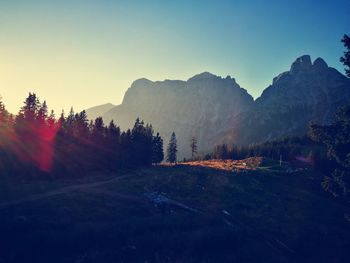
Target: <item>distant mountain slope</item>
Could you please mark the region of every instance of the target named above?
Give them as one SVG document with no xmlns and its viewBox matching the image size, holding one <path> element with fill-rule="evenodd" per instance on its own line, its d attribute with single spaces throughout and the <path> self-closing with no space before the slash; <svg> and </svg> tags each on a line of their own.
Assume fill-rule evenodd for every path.
<svg viewBox="0 0 350 263">
<path fill-rule="evenodd" d="M 194 76 L 186 81 L 177 80 L 151 81 L 144 78 L 134 81 L 126 93 L 122 104 L 114 107 L 109 104 L 105 107 L 99 106 L 88 110 L 88 117 L 100 115 L 104 112 L 103 117 L 106 123 L 113 119 L 124 129 L 132 127 L 137 116 L 154 126 L 155 131 L 159 131 L 165 140 L 165 149 L 172 130 L 176 133 L 178 139 L 179 153 L 179 158 L 190 157 L 189 141 L 192 136 L 196 136 L 199 142 L 199 152 L 210 152 L 216 144 L 224 143 L 241 145 L 255 143 L 290 135 L 301 135 L 306 133 L 310 122 L 329 123 L 338 107 L 350 102 L 350 79 L 327 65 L 323 59 L 317 58 L 312 64 L 310 56 L 306 55 L 298 58 L 291 66 L 290 70 L 281 74 L 274 78 L 272 84 L 264 90 L 261 96 L 256 101 L 230 77 L 222 78 L 206 72 Z"/>
<path fill-rule="evenodd" d="M 145 121 L 152 124 L 155 130 L 159 132 L 165 139 L 165 147 L 172 131 L 175 131 L 178 139 L 179 158 L 188 157 L 190 153 L 190 139 L 193 135 L 197 137 L 200 151 L 210 151 L 215 143 L 216 134 L 227 130 L 231 127 L 230 123 L 230 119 L 245 111 L 249 110 L 253 105 L 253 98 L 230 77 L 222 78 L 207 72 L 203 72 L 185 81 L 175 80 L 155 81 L 155 82 L 145 79 L 141 79 L 134 81 L 126 93 L 122 104 L 112 109 L 103 115 L 104 120 L 107 122 L 113 119 L 124 129 L 131 127 L 138 116 Z"/>
<path fill-rule="evenodd" d="M 100 116 L 102 116 L 107 112 L 116 106 L 110 103 L 105 103 L 107 104 L 100 105 L 90 108 L 86 110 L 86 113 L 88 117 L 88 119 L 93 120 Z"/>
<path fill-rule="evenodd" d="M 265 141 L 271 139 L 288 135 L 302 135 L 306 133 L 310 122 L 315 122 L 323 124 L 329 123 L 332 119 L 337 108 L 340 106 L 350 102 L 350 79 L 346 77 L 333 68 L 327 66 L 323 59 L 317 58 L 312 64 L 310 56 L 306 55 L 297 59 L 292 65 L 290 70 L 279 75 L 273 79 L 273 83 L 263 91 L 262 95 L 255 102 L 255 104 L 251 111 L 240 115 L 233 122 L 233 130 L 229 131 L 227 138 L 232 139 L 239 144 L 246 144 Z"/>
</svg>

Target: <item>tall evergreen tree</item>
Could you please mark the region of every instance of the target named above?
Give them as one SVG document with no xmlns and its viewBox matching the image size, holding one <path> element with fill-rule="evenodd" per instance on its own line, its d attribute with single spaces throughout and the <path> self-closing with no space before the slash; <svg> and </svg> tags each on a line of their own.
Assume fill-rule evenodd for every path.
<svg viewBox="0 0 350 263">
<path fill-rule="evenodd" d="M 163 145 L 163 140 L 160 136 L 158 132 L 153 138 L 152 153 L 152 163 L 158 163 L 162 162 L 164 158 Z"/>
<path fill-rule="evenodd" d="M 74 123 L 74 135 L 81 140 L 83 139 L 87 139 L 87 138 L 89 134 L 88 119 L 85 110 L 83 110 L 83 111 L 78 114 L 78 112 L 75 116 Z"/>
<path fill-rule="evenodd" d="M 12 117 L 6 109 L 0 97 L 0 147 L 3 147 L 4 145 L 9 143 L 9 137 L 11 137 L 12 127 Z"/>
<path fill-rule="evenodd" d="M 38 107 L 37 119 L 40 124 L 43 125 L 44 125 L 47 119 L 48 115 L 48 108 L 45 100 L 43 103 L 43 104 Z"/>
<path fill-rule="evenodd" d="M 120 133 L 120 128 L 116 126 L 113 120 L 109 123 L 108 130 L 108 135 L 110 139 L 111 137 L 111 140 L 119 141 Z"/>
<path fill-rule="evenodd" d="M 194 159 L 195 155 L 198 153 L 197 140 L 195 136 L 192 136 L 190 145 L 191 149 L 191 158 Z"/>
<path fill-rule="evenodd" d="M 152 161 L 152 148 L 153 130 L 152 126 L 148 125 L 144 126 L 144 122 L 137 118 L 135 122 L 134 126 L 131 132 L 131 137 L 134 155 L 133 162 L 134 160 L 135 164 L 142 165 L 151 165 Z"/>
<path fill-rule="evenodd" d="M 347 50 L 345 51 L 344 52 L 344 56 L 340 58 L 340 60 L 343 64 L 345 67 L 345 71 L 347 76 L 350 77 L 350 38 L 349 36 L 345 34 L 341 40 Z"/>
<path fill-rule="evenodd" d="M 167 161 L 171 163 L 176 163 L 177 161 L 177 141 L 176 137 L 175 132 L 173 132 L 170 139 L 167 149 Z"/>
<path fill-rule="evenodd" d="M 39 101 L 35 93 L 29 93 L 29 95 L 26 99 L 24 103 L 24 105 L 21 109 L 19 115 L 22 118 L 29 121 L 32 121 L 37 118 L 39 110 L 41 106 Z"/>
</svg>

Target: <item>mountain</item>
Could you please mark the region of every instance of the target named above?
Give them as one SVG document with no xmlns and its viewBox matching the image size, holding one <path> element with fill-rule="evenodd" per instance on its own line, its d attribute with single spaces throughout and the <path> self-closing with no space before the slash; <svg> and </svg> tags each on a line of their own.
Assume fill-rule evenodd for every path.
<svg viewBox="0 0 350 263">
<path fill-rule="evenodd" d="M 86 110 L 86 113 L 88 117 L 88 119 L 93 120 L 97 118 L 98 117 L 102 116 L 107 112 L 116 106 L 110 103 L 105 103 L 107 104 L 100 105 L 90 108 Z"/>
<path fill-rule="evenodd" d="M 103 115 L 105 122 L 108 122 L 113 119 L 124 129 L 132 127 L 136 118 L 139 117 L 147 123 L 151 123 L 155 131 L 158 131 L 164 139 L 166 147 L 172 131 L 175 131 L 178 141 L 178 158 L 190 157 L 190 140 L 193 135 L 197 138 L 200 152 L 210 151 L 216 142 L 216 134 L 224 132 L 231 128 L 231 119 L 241 113 L 248 110 L 252 107 L 254 102 L 252 97 L 247 92 L 236 83 L 235 79 L 229 76 L 222 78 L 207 72 L 205 72 L 194 76 L 186 81 L 177 80 L 151 81 L 144 78 L 134 81 L 131 86 L 127 91 L 121 105 L 115 107 Z"/>
<path fill-rule="evenodd" d="M 232 126 L 234 129 L 228 132 L 225 137 L 227 141 L 234 141 L 238 144 L 245 144 L 262 142 L 268 140 L 289 135 L 302 135 L 307 133 L 310 122 L 323 124 L 327 124 L 331 122 L 338 107 L 350 102 L 350 79 L 346 77 L 333 68 L 329 67 L 322 58 L 317 58 L 312 64 L 310 56 L 305 55 L 298 58 L 291 66 L 290 70 L 281 74 L 274 78 L 272 84 L 265 89 L 260 97 L 255 101 L 254 105 L 249 112 L 242 114 L 235 119 Z"/>
<path fill-rule="evenodd" d="M 224 143 L 242 145 L 261 142 L 289 135 L 301 135 L 306 134 L 310 121 L 326 125 L 331 121 L 337 108 L 342 105 L 350 102 L 350 79 L 346 77 L 333 68 L 329 67 L 323 59 L 319 58 L 312 62 L 310 56 L 305 55 L 296 59 L 292 64 L 290 70 L 282 73 L 273 79 L 272 84 L 265 89 L 260 97 L 255 100 L 229 76 L 224 78 L 205 72 L 194 76 L 186 81 L 176 80 L 152 81 L 144 78 L 134 81 L 125 94 L 122 104 L 105 111 L 104 107 L 97 115 L 102 115 L 106 123 L 113 119 L 124 129 L 131 128 L 136 118 L 139 117 L 147 123 L 151 123 L 156 131 L 158 131 L 165 140 L 165 150 L 171 133 L 175 131 L 178 141 L 179 159 L 190 156 L 190 138 L 196 135 L 200 152 L 210 152 L 216 144 Z M 89 108 L 87 116 L 92 116 L 91 112 L 97 112 Z"/>
</svg>

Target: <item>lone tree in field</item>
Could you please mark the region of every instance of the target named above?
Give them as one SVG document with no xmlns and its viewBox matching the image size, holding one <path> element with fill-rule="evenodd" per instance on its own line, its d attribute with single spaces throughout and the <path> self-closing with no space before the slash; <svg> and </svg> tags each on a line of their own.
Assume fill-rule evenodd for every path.
<svg viewBox="0 0 350 263">
<path fill-rule="evenodd" d="M 350 77 L 350 38 L 349 36 L 345 34 L 343 37 L 342 41 L 344 45 L 347 50 L 345 51 L 344 52 L 344 56 L 340 58 L 340 62 L 342 62 L 345 67 L 345 71 L 347 76 Z"/>
<path fill-rule="evenodd" d="M 197 150 L 198 149 L 197 144 L 197 140 L 195 136 L 192 136 L 190 145 L 191 149 L 191 156 L 193 160 L 194 158 L 194 156 L 198 153 Z"/>
<path fill-rule="evenodd" d="M 175 133 L 173 132 L 170 139 L 167 149 L 167 161 L 171 163 L 176 163 L 177 161 L 177 141 Z"/>
</svg>

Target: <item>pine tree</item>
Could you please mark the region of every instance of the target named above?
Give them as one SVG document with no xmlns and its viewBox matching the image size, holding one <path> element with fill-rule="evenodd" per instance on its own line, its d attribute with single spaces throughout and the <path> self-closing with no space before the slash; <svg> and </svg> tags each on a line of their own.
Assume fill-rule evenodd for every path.
<svg viewBox="0 0 350 263">
<path fill-rule="evenodd" d="M 191 149 L 191 156 L 193 160 L 194 158 L 194 156 L 198 153 L 197 150 L 198 149 L 197 144 L 197 140 L 195 136 L 192 136 L 190 145 Z"/>
<path fill-rule="evenodd" d="M 10 135 L 12 126 L 12 118 L 11 116 L 6 109 L 5 106 L 2 101 L 0 95 L 0 148 L 4 146 L 6 144 L 10 143 L 9 140 Z"/>
<path fill-rule="evenodd" d="M 116 126 L 113 120 L 109 123 L 108 130 L 108 137 L 112 140 L 119 141 L 120 133 L 120 128 Z"/>
<path fill-rule="evenodd" d="M 146 124 L 146 126 L 145 126 L 143 121 L 138 118 L 137 118 L 135 122 L 134 126 L 131 132 L 131 137 L 134 155 L 134 156 L 133 160 L 136 165 L 151 165 L 152 163 L 152 151 L 153 129 L 151 125 Z"/>
<path fill-rule="evenodd" d="M 75 115 L 74 124 L 74 135 L 81 140 L 83 139 L 87 139 L 87 138 L 89 134 L 88 119 L 85 110 L 84 110 L 78 114 Z"/>
<path fill-rule="evenodd" d="M 41 125 L 44 125 L 46 120 L 48 116 L 48 108 L 46 102 L 45 100 L 41 106 L 39 106 L 37 115 L 37 119 Z"/>
<path fill-rule="evenodd" d="M 162 162 L 164 158 L 163 145 L 163 140 L 160 136 L 158 132 L 153 138 L 152 151 L 152 163 L 158 163 Z"/>
<path fill-rule="evenodd" d="M 50 128 L 54 128 L 55 127 L 57 123 L 56 122 L 55 115 L 53 110 L 51 110 L 51 112 L 49 116 L 47 118 L 47 123 Z"/>
<path fill-rule="evenodd" d="M 3 126 L 7 124 L 10 118 L 11 117 L 9 113 L 6 109 L 5 105 L 3 104 L 1 96 L 0 97 L 0 125 Z"/>
<path fill-rule="evenodd" d="M 177 161 L 177 141 L 176 137 L 175 132 L 173 132 L 170 139 L 167 149 L 167 161 L 171 163 L 176 163 Z"/>
<path fill-rule="evenodd" d="M 350 77 L 350 38 L 349 36 L 345 34 L 343 37 L 343 39 L 341 40 L 347 50 L 345 51 L 344 52 L 344 56 L 340 58 L 340 62 L 342 62 L 345 67 L 345 71 L 347 76 Z"/>
<path fill-rule="evenodd" d="M 40 103 L 35 93 L 29 93 L 29 95 L 26 99 L 24 103 L 24 106 L 21 108 L 19 113 L 17 117 L 18 117 L 18 119 L 28 120 L 28 122 L 33 122 L 34 124 L 34 120 L 38 117 L 38 113 L 40 108 Z"/>
<path fill-rule="evenodd" d="M 229 152 L 228 148 L 226 144 L 222 144 L 224 145 L 219 145 L 215 146 L 213 154 L 213 157 L 216 159 L 228 159 L 229 157 Z"/>
</svg>

